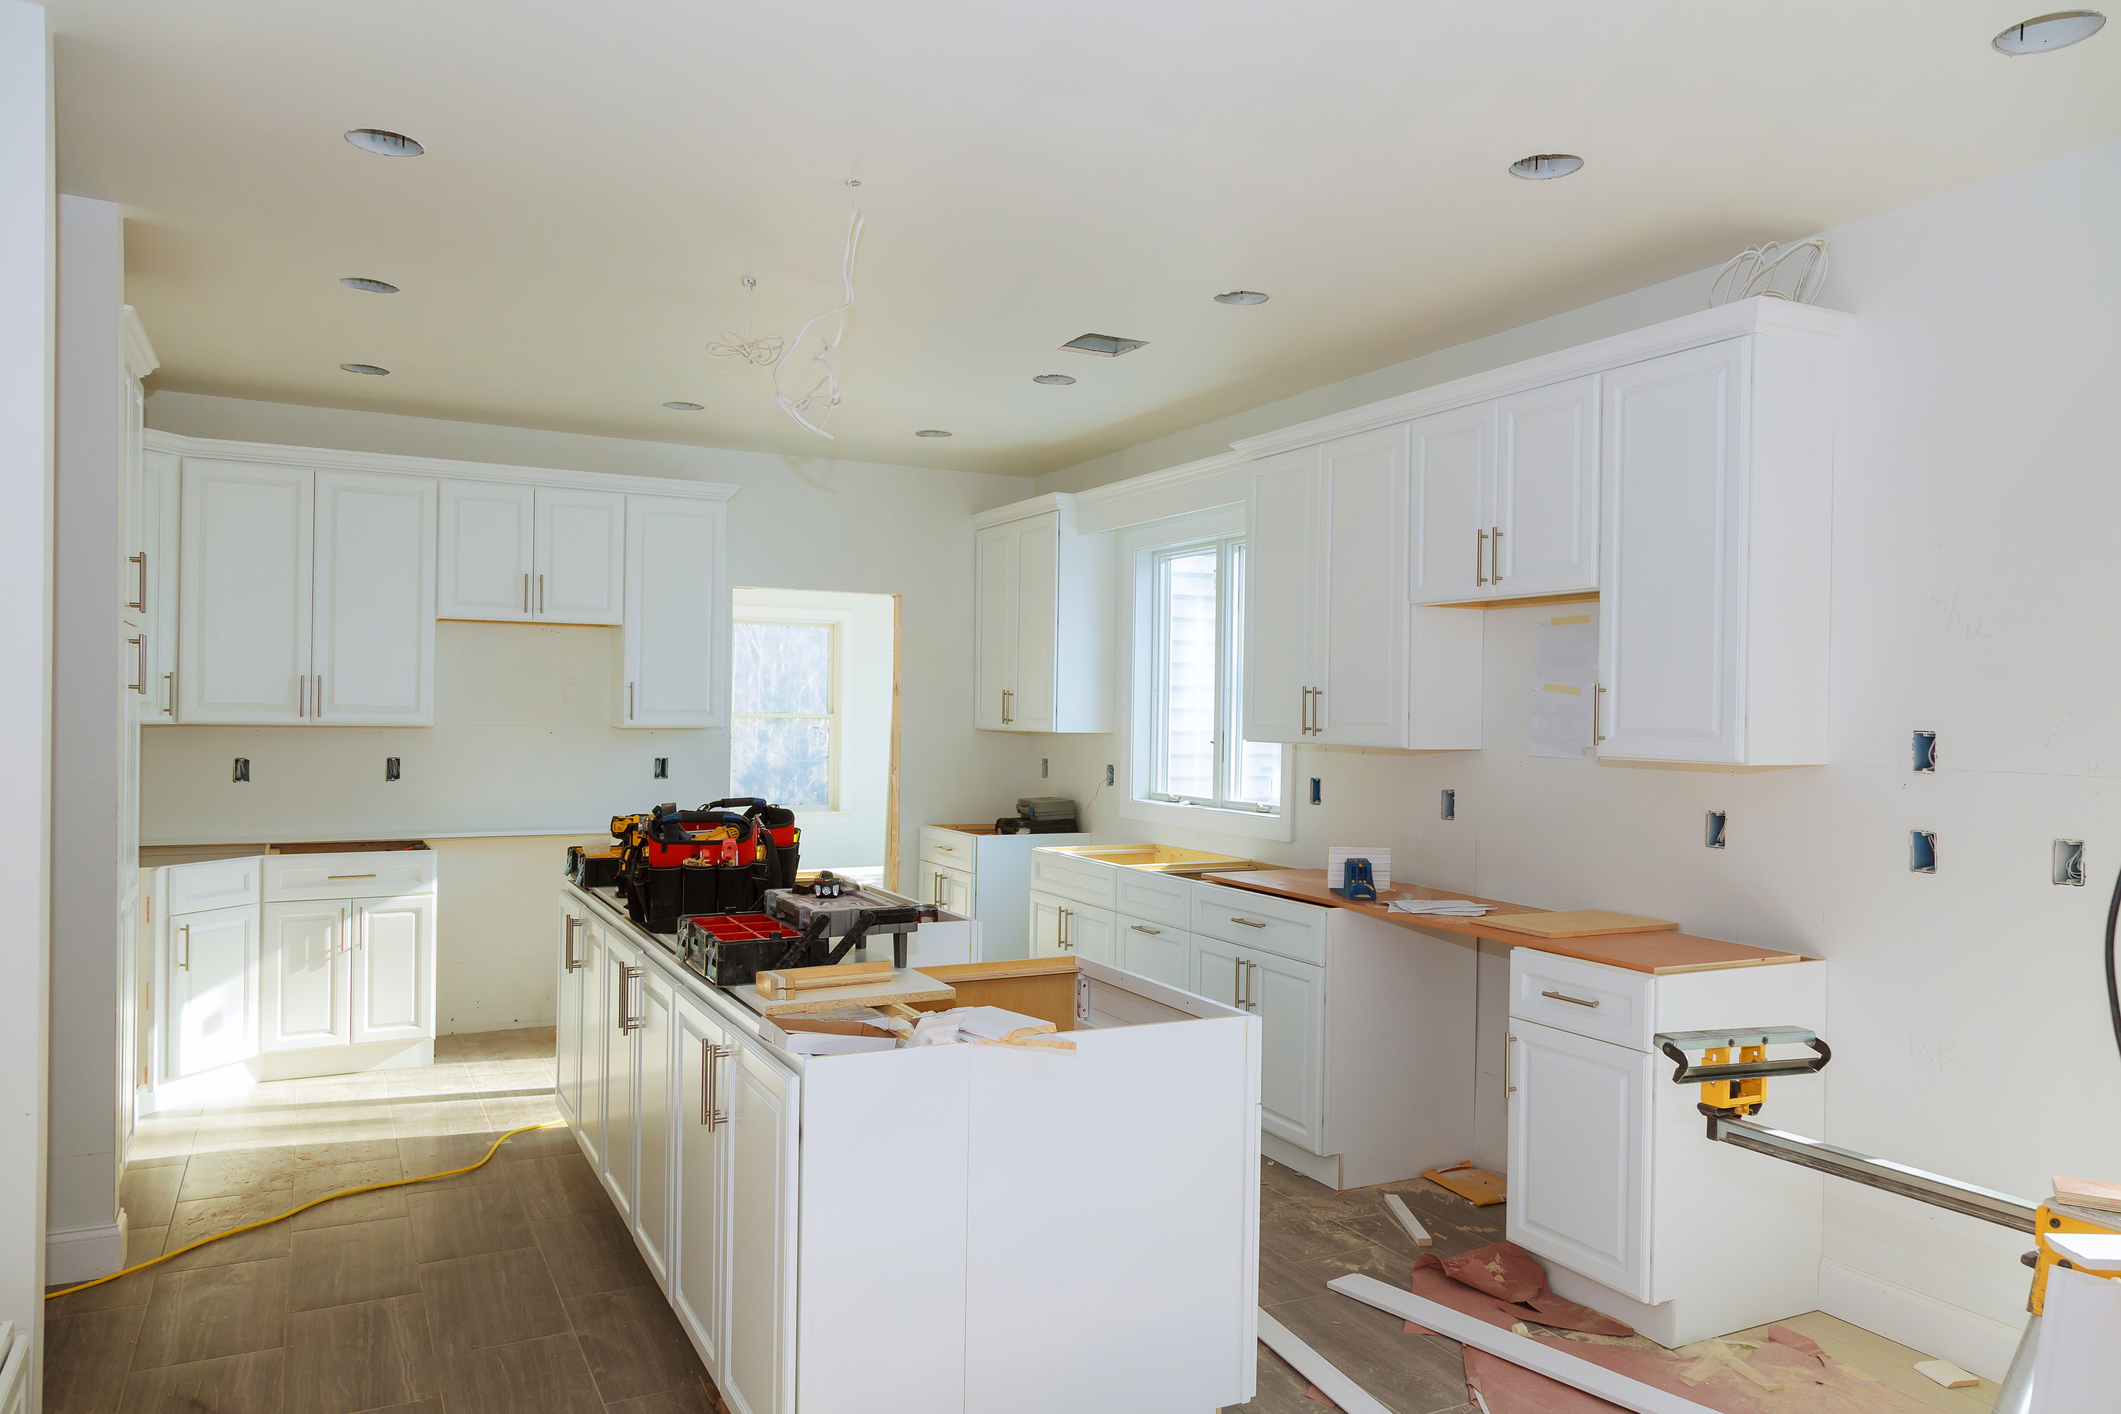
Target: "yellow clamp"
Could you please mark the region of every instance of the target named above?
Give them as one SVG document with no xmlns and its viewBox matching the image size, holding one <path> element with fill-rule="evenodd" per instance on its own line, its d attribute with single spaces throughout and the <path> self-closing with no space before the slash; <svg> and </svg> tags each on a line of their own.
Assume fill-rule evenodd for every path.
<svg viewBox="0 0 2121 1414">
<path fill-rule="evenodd" d="M 2110 1223 L 2096 1223 L 2072 1215 L 2083 1210 L 2062 1211 L 2043 1203 L 2036 1211 L 2036 1236 L 2037 1258 L 2029 1308 L 2034 1315 L 2042 1314 L 2049 1271 L 2059 1265 L 2082 1271 L 2048 1244 L 2049 1233 L 2109 1234 L 2121 1231 L 2121 1214 Z M 2084 1274 L 2109 1279 L 2121 1277 L 2121 1272 L 2084 1272 Z"/>
<path fill-rule="evenodd" d="M 1701 1082 L 1701 1103 L 1718 1109 L 1732 1111 L 1741 1116 L 1750 1115 L 1764 1102 L 1765 1080 L 1762 1076 L 1745 1079 Z M 1739 1064 L 1759 1063 L 1766 1060 L 1767 1048 L 1763 1045 L 1739 1046 Z M 1709 1047 L 1704 1053 L 1702 1065 L 1722 1065 L 1731 1063 L 1731 1047 Z"/>
</svg>

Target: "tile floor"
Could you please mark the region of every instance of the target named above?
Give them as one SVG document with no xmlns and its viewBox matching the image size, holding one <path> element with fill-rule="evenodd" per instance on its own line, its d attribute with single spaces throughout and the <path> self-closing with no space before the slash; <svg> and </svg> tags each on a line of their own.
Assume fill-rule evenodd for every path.
<svg viewBox="0 0 2121 1414">
<path fill-rule="evenodd" d="M 46 1344 L 46 1414 L 600 1414 L 723 1414 L 704 1371 L 591 1170 L 564 1129 L 516 1136 L 483 1169 L 447 1180 L 349 1197 L 49 1304 Z M 477 1160 L 500 1131 L 559 1118 L 552 1102 L 554 1033 L 548 1028 L 439 1038 L 434 1067 L 261 1085 L 238 1101 L 143 1121 L 123 1183 L 131 1263 L 340 1189 L 460 1167 Z"/>
</svg>

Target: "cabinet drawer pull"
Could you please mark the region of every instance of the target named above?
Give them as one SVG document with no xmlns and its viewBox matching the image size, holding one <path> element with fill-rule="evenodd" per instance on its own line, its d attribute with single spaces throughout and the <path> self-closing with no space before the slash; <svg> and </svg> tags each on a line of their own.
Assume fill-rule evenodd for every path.
<svg viewBox="0 0 2121 1414">
<path fill-rule="evenodd" d="M 1258 922 L 1244 918 L 1232 916 L 1230 922 L 1255 929 L 1265 929 L 1268 925 L 1264 923 Z"/>
<path fill-rule="evenodd" d="M 624 1035 L 643 1028 L 646 1016 L 634 1016 L 629 1013 L 628 999 L 630 982 L 642 976 L 643 969 L 622 964 L 619 977 L 619 1031 Z"/>
<path fill-rule="evenodd" d="M 1140 925 L 1130 925 L 1132 931 L 1134 931 L 1146 934 L 1160 936 L 1161 930 Z"/>
<path fill-rule="evenodd" d="M 372 879 L 378 877 L 374 872 L 369 873 L 336 875 L 327 876 L 327 881 L 333 881 L 357 879 Z"/>
<path fill-rule="evenodd" d="M 719 1107 L 717 1060 L 733 1052 L 733 1048 L 720 1046 L 702 1037 L 702 1065 L 705 1080 L 701 1124 L 712 1130 L 727 1122 L 729 1116 Z"/>
<path fill-rule="evenodd" d="M 1072 944 L 1068 937 L 1068 921 L 1072 911 L 1064 909 L 1058 909 L 1058 945 L 1065 950 L 1072 950 Z"/>
<path fill-rule="evenodd" d="M 941 852 L 956 852 L 956 847 L 938 844 L 934 847 Z"/>
<path fill-rule="evenodd" d="M 1597 1009 L 1601 1003 L 1595 999 L 1584 999 L 1549 990 L 1541 992 L 1543 997 L 1588 1008 Z"/>
<path fill-rule="evenodd" d="M 127 602 L 126 607 L 146 613 L 148 588 L 147 555 L 145 551 L 128 557 L 128 562 L 139 567 L 139 591 L 136 599 Z"/>
<path fill-rule="evenodd" d="M 574 952 L 575 931 L 580 921 L 571 915 L 565 918 L 565 927 L 563 943 L 565 970 L 570 973 L 582 966 Z"/>
</svg>

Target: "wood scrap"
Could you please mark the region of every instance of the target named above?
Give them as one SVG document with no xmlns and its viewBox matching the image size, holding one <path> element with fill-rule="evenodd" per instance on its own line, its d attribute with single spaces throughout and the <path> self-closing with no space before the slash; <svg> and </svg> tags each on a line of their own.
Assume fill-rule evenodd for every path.
<svg viewBox="0 0 2121 1414">
<path fill-rule="evenodd" d="M 1482 1320 L 1361 1274 L 1338 1277 L 1326 1285 L 1332 1290 L 1484 1352 L 1588 1393 L 1636 1414 L 1714 1414 L 1706 1406 L 1637 1381 L 1534 1340 L 1498 1328 Z M 1262 1327 L 1269 1318 L 1262 1312 Z"/>
<path fill-rule="evenodd" d="M 785 999 L 800 991 L 888 981 L 894 969 L 888 960 L 762 971 L 756 975 L 755 986 L 759 995 L 777 1000 Z"/>
<path fill-rule="evenodd" d="M 2052 1180 L 2054 1197 L 2065 1204 L 2097 1211 L 2121 1213 L 2121 1185 L 2094 1180 L 2055 1175 Z"/>
<path fill-rule="evenodd" d="M 1433 1245 L 1433 1239 L 1398 1195 L 1387 1193 L 1384 1198 L 1385 1204 L 1394 1218 L 1416 1243 L 1419 1247 L 1428 1248 Z"/>
<path fill-rule="evenodd" d="M 1979 1387 L 1979 1378 L 1949 1362 L 1938 1359 L 1916 1362 L 1912 1369 L 1943 1387 L 1954 1389 Z"/>
<path fill-rule="evenodd" d="M 1301 1339 L 1262 1309 L 1258 1314 L 1258 1339 L 1348 1414 L 1391 1414 L 1387 1408 Z"/>
</svg>

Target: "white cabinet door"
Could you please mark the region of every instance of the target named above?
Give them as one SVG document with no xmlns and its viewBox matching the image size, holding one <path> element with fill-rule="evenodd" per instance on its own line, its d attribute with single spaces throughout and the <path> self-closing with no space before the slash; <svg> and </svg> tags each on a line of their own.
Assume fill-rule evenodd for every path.
<svg viewBox="0 0 2121 1414">
<path fill-rule="evenodd" d="M 177 916 L 171 920 L 164 997 L 165 1077 L 178 1079 L 257 1055 L 259 1046 L 258 1009 L 259 909 L 253 904 Z"/>
<path fill-rule="evenodd" d="M 263 904 L 260 969 L 261 1045 L 268 1052 L 344 1046 L 350 1043 L 348 994 L 350 901 L 330 900 Z"/>
<path fill-rule="evenodd" d="M 1411 425 L 1410 460 L 1410 499 L 1412 562 L 1409 569 L 1411 602 L 1418 604 L 1455 603 L 1491 597 L 1489 582 L 1496 405 L 1492 402 L 1417 419 Z"/>
<path fill-rule="evenodd" d="M 1034 892 L 1030 896 L 1030 932 L 1032 957 L 1053 957 L 1066 955 L 1067 949 L 1063 944 L 1064 913 L 1070 906 L 1069 902 L 1050 895 Z"/>
<path fill-rule="evenodd" d="M 659 1285 L 669 1294 L 671 1265 L 672 1138 L 674 1121 L 675 1001 L 673 985 L 658 968 L 646 965 L 635 985 L 640 1025 L 635 1037 L 638 1056 L 637 1102 L 638 1124 L 638 1160 L 634 1230 L 644 1256 Z"/>
<path fill-rule="evenodd" d="M 1323 1154 L 1324 968 L 1259 952 L 1244 951 L 1243 1004 L 1262 1018 L 1261 1103 L 1263 1129 L 1317 1154 Z"/>
<path fill-rule="evenodd" d="M 1116 966 L 1183 989 L 1190 989 L 1189 934 L 1168 924 L 1119 916 L 1117 923 L 1115 943 L 1117 953 Z"/>
<path fill-rule="evenodd" d="M 641 973 L 647 968 L 636 947 L 613 939 L 605 949 L 605 997 L 609 1008 L 603 1028 L 605 1039 L 605 1143 L 602 1159 L 602 1176 L 622 1219 L 631 1225 L 637 1200 L 639 1040 L 631 1019 L 637 1015 Z"/>
<path fill-rule="evenodd" d="M 725 680 L 729 602 L 722 552 L 725 508 L 721 502 L 629 495 L 626 508 L 625 603 L 618 725 L 631 728 L 722 726 L 728 692 Z"/>
<path fill-rule="evenodd" d="M 1742 338 L 1670 355 L 1604 374 L 1603 582 L 1599 617 L 1602 757 L 1736 764 L 1744 761 L 1743 693 L 1745 552 L 1744 471 L 1737 399 L 1747 377 L 1748 343 Z"/>
<path fill-rule="evenodd" d="M 624 603 L 626 524 L 625 497 L 618 493 L 541 486 L 535 496 L 535 574 L 529 597 L 535 617 L 542 622 L 613 625 L 623 622 Z"/>
<path fill-rule="evenodd" d="M 311 611 L 314 472 L 262 464 L 185 459 L 182 471 L 176 687 L 179 719 L 186 723 L 301 724 L 310 718 Z"/>
<path fill-rule="evenodd" d="M 587 971 L 582 959 L 584 919 L 579 907 L 564 899 L 560 905 L 560 948 L 556 986 L 556 1101 L 564 1116 L 579 1129 L 583 1031 L 581 1010 L 584 978 Z"/>
<path fill-rule="evenodd" d="M 1507 397 L 1498 402 L 1496 491 L 1490 567 L 1493 592 L 1502 597 L 1518 597 L 1598 590 L 1599 378 L 1593 375 Z"/>
<path fill-rule="evenodd" d="M 1010 704 L 1010 728 L 1023 732 L 1049 732 L 1053 730 L 1061 667 L 1058 656 L 1060 520 L 1058 511 L 1010 523 L 1016 539 L 1016 631 L 1015 676 Z"/>
<path fill-rule="evenodd" d="M 1507 1168 L 1511 1190 L 1505 1221 L 1508 1238 L 1529 1251 L 1643 1301 L 1650 1300 L 1650 1111 L 1661 1058 L 1513 1017 L 1509 1023 Z"/>
<path fill-rule="evenodd" d="M 1011 700 L 1016 684 L 1018 609 L 1017 534 L 1013 523 L 985 528 L 976 534 L 976 685 L 975 728 L 1001 731 L 1012 726 Z"/>
<path fill-rule="evenodd" d="M 532 487 L 489 482 L 444 481 L 440 484 L 437 617 L 448 619 L 527 621 L 533 617 L 534 507 L 537 493 Z"/>
<path fill-rule="evenodd" d="M 1398 747 L 1406 745 L 1406 513 L 1409 430 L 1404 424 L 1342 438 L 1323 447 L 1318 478 L 1319 543 L 1314 581 L 1318 594 L 1313 686 L 1323 689 L 1314 699 L 1312 740 L 1329 744 Z"/>
<path fill-rule="evenodd" d="M 965 871 L 941 866 L 921 865 L 921 869 L 927 879 L 930 901 L 945 911 L 966 918 L 974 917 L 976 901 L 973 875 Z"/>
<path fill-rule="evenodd" d="M 1251 469 L 1244 576 L 1243 735 L 1246 741 L 1294 743 L 1310 739 L 1312 691 L 1318 684 L 1314 675 L 1313 636 L 1316 613 L 1317 478 L 1320 452 L 1314 447 L 1273 457 Z"/>
<path fill-rule="evenodd" d="M 608 960 L 612 950 L 606 928 L 594 918 L 587 918 L 577 932 L 582 992 L 580 1058 L 577 1129 L 590 1163 L 601 1175 L 606 1147 L 606 1082 L 608 1039 L 613 1031 L 606 991 L 610 982 Z"/>
<path fill-rule="evenodd" d="M 152 451 L 144 453 L 141 491 L 145 564 L 140 567 L 146 593 L 145 626 L 148 638 L 149 688 L 141 720 L 146 724 L 167 724 L 174 721 L 177 630 L 178 545 L 180 505 L 180 459 L 171 453 Z"/>
<path fill-rule="evenodd" d="M 673 1026 L 676 1062 L 680 1079 L 673 1122 L 671 1186 L 674 1200 L 674 1233 L 670 1295 L 672 1306 L 711 1373 L 720 1375 L 723 1259 L 727 1241 L 727 1149 L 723 1140 L 726 1112 L 720 1080 L 728 1069 L 723 1053 L 729 1037 L 714 1014 L 683 994 L 677 997 Z"/>
<path fill-rule="evenodd" d="M 330 471 L 316 473 L 314 633 L 310 720 L 325 725 L 432 725 L 434 705 L 435 561 L 437 483 L 424 478 L 375 473 Z"/>
<path fill-rule="evenodd" d="M 421 1039 L 434 1035 L 434 1000 L 436 895 L 424 894 L 353 901 L 351 996 L 353 1043 Z"/>
<path fill-rule="evenodd" d="M 1232 1007 L 1238 1007 L 1241 998 L 1245 955 L 1244 951 L 1203 934 L 1195 934 L 1192 938 L 1190 970 L 1192 977 L 1187 989 L 1207 999 Z"/>
<path fill-rule="evenodd" d="M 722 1072 L 727 1123 L 729 1200 L 724 1297 L 725 1326 L 720 1386 L 733 1414 L 791 1414 L 794 1409 L 799 1081 L 756 1047 L 739 1041 Z"/>
</svg>

